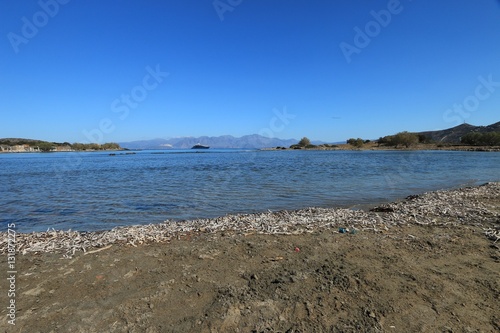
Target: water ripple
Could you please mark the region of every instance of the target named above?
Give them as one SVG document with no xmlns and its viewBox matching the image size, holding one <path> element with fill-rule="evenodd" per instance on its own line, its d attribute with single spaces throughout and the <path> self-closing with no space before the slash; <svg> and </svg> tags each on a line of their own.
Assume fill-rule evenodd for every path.
<svg viewBox="0 0 500 333">
<path fill-rule="evenodd" d="M 0 154 L 1 223 L 16 223 L 19 231 L 42 231 L 48 228 L 82 230 L 100 230 L 122 225 L 155 223 L 170 219 L 185 219 L 219 216 L 223 214 L 299 208 L 310 206 L 345 206 L 386 201 L 425 191 L 500 180 L 500 153 L 440 152 L 361 152 L 315 151 L 264 152 L 227 150 L 202 153 L 162 151 L 158 152 L 145 151 L 132 155 L 113 157 L 105 153 Z"/>
</svg>

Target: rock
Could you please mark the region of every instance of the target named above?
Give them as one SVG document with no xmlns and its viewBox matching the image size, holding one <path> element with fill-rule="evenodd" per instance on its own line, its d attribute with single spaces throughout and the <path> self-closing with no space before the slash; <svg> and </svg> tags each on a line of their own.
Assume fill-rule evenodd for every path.
<svg viewBox="0 0 500 333">
<path fill-rule="evenodd" d="M 215 260 L 215 258 L 209 255 L 205 254 L 200 254 L 198 258 L 201 259 L 206 260 L 204 259 Z"/>
</svg>

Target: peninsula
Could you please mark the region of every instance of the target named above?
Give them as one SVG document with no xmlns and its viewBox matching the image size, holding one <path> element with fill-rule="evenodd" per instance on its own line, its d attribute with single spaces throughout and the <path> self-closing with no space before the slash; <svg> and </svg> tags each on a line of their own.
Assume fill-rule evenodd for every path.
<svg viewBox="0 0 500 333">
<path fill-rule="evenodd" d="M 3 139 L 0 139 L 0 153 L 15 153 L 38 152 L 61 152 L 84 151 L 122 150 L 119 144 L 115 143 L 106 143 L 102 144 L 94 143 L 74 143 L 72 144 L 68 142 L 61 143 L 38 140 L 17 138 L 7 138 Z"/>
</svg>

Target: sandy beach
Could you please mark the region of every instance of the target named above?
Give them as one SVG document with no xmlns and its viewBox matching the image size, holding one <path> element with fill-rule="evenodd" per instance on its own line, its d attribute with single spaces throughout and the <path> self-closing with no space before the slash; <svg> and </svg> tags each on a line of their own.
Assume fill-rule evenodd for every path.
<svg viewBox="0 0 500 333">
<path fill-rule="evenodd" d="M 7 232 L 0 233 L 0 265 L 3 269 L 0 330 L 7 332 L 337 332 L 498 332 L 500 325 L 500 183 L 489 183 L 482 186 L 426 193 L 364 211 L 320 208 L 226 216 L 220 218 L 129 227 L 90 233 L 52 231 L 30 234 L 17 234 L 14 243 Z M 10 304 L 15 304 L 14 317 L 9 309 Z M 8 252 L 15 245 L 16 252 Z"/>
</svg>

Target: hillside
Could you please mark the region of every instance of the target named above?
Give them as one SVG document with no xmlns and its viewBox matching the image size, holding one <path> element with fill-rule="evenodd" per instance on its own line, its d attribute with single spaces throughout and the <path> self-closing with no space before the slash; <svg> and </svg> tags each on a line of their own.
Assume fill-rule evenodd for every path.
<svg viewBox="0 0 500 333">
<path fill-rule="evenodd" d="M 499 122 L 486 126 L 476 126 L 465 123 L 448 129 L 435 131 L 430 131 L 420 132 L 416 134 L 423 135 L 432 141 L 438 143 L 451 143 L 456 144 L 460 143 L 460 138 L 465 135 L 471 132 L 487 133 L 490 132 L 500 132 L 500 122 Z"/>
<path fill-rule="evenodd" d="M 3 145 L 19 145 L 26 144 L 30 145 L 31 144 L 35 144 L 40 142 L 44 142 L 46 141 L 32 139 L 18 138 L 0 138 L 0 144 Z"/>
</svg>

